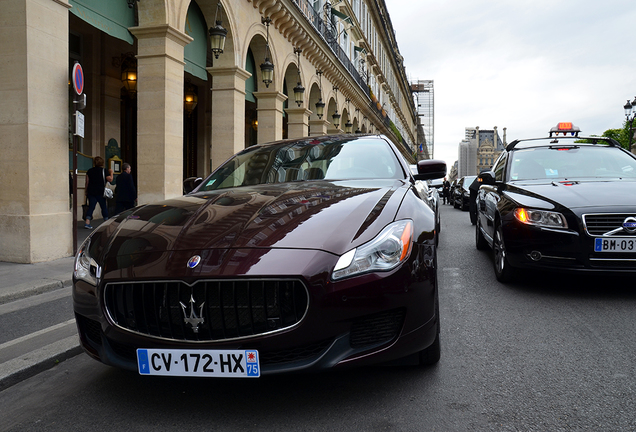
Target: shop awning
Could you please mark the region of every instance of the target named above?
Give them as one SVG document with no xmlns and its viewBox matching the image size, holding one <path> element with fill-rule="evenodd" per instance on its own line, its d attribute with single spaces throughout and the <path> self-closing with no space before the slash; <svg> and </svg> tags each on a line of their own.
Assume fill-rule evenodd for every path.
<svg viewBox="0 0 636 432">
<path fill-rule="evenodd" d="M 134 10 L 128 7 L 127 2 L 123 0 L 114 1 L 94 0 L 68 0 L 72 7 L 70 11 L 79 18 L 90 24 L 94 27 L 114 37 L 125 41 L 132 45 L 135 39 L 127 29 L 135 26 Z"/>
<path fill-rule="evenodd" d="M 351 22 L 351 18 L 347 15 L 341 12 L 334 8 L 331 9 L 332 14 L 336 16 L 345 21 L 347 21 Z"/>
<path fill-rule="evenodd" d="M 205 19 L 199 7 L 195 2 L 191 2 L 187 14 L 185 28 L 185 33 L 189 36 L 193 38 L 193 41 L 186 45 L 184 49 L 185 71 L 207 82 L 206 59 L 207 61 L 207 28 Z"/>
</svg>

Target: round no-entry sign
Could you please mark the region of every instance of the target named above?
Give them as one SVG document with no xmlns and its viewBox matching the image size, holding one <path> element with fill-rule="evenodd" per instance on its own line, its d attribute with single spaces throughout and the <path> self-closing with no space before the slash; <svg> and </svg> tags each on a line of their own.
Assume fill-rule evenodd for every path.
<svg viewBox="0 0 636 432">
<path fill-rule="evenodd" d="M 72 75 L 72 80 L 74 89 L 78 96 L 83 93 L 84 81 L 84 76 L 82 67 L 79 63 L 75 63 L 73 68 Z"/>
</svg>

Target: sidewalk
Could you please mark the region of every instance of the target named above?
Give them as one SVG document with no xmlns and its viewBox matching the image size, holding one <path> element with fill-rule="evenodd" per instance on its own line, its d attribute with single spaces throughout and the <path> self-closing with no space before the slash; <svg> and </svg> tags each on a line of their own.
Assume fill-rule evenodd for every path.
<svg viewBox="0 0 636 432">
<path fill-rule="evenodd" d="M 24 264 L 5 262 L 0 262 L 0 308 L 11 308 L 7 305 L 14 301 L 64 288 L 70 291 L 74 261 L 74 257 L 70 256 L 52 261 L 33 264 Z M 51 368 L 61 362 L 82 352 L 76 335 L 59 340 L 49 341 L 49 344 L 0 364 L 0 391 L 8 387 L 47 369 Z M 78 248 L 93 230 L 84 229 L 84 222 L 77 222 L 77 236 Z M 0 349 L 10 350 L 35 334 L 0 344 Z M 91 222 L 95 229 L 102 223 L 103 219 L 96 219 Z M 50 328 L 36 333 L 46 333 Z M 57 326 L 70 325 L 66 322 Z"/>
<path fill-rule="evenodd" d="M 5 262 L 0 262 L 0 304 L 53 290 L 66 286 L 70 286 L 72 282 L 72 274 L 74 262 L 73 256 L 47 262 L 32 264 L 25 264 Z M 84 222 L 77 222 L 77 246 L 79 247 L 92 231 L 83 228 Z M 94 228 L 100 225 L 104 220 L 96 219 L 92 221 Z"/>
</svg>

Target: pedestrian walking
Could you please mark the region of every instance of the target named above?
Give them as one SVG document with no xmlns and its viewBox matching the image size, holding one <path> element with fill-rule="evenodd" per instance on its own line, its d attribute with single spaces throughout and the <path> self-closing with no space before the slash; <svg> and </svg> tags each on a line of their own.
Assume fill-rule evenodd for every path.
<svg viewBox="0 0 636 432">
<path fill-rule="evenodd" d="M 442 192 L 443 200 L 443 204 L 450 204 L 450 182 L 446 179 L 448 178 L 444 177 Z"/>
<path fill-rule="evenodd" d="M 85 190 L 89 205 L 86 216 L 84 229 L 93 229 L 91 222 L 95 208 L 97 203 L 99 203 L 104 221 L 109 219 L 107 202 L 104 196 L 104 191 L 106 187 L 106 183 L 113 180 L 113 176 L 112 169 L 105 170 L 104 165 L 104 159 L 97 155 L 94 159 L 94 167 L 88 170 L 86 174 L 86 181 Z"/>
<path fill-rule="evenodd" d="M 118 175 L 116 182 L 116 208 L 115 213 L 117 214 L 123 211 L 134 207 L 137 197 L 137 193 L 131 173 L 131 166 L 127 163 L 123 163 L 123 172 Z"/>
</svg>

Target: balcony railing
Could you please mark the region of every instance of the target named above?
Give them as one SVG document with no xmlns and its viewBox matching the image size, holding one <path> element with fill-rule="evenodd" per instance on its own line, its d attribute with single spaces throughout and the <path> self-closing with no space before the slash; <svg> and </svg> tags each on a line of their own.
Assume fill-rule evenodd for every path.
<svg viewBox="0 0 636 432">
<path fill-rule="evenodd" d="M 330 22 L 325 22 L 321 14 L 314 9 L 312 4 L 307 0 L 293 0 L 293 1 L 309 22 L 328 45 L 333 52 L 367 96 L 369 96 L 369 88 L 366 82 L 366 77 L 363 77 L 341 47 L 339 43 L 337 30 L 332 26 Z"/>
</svg>

